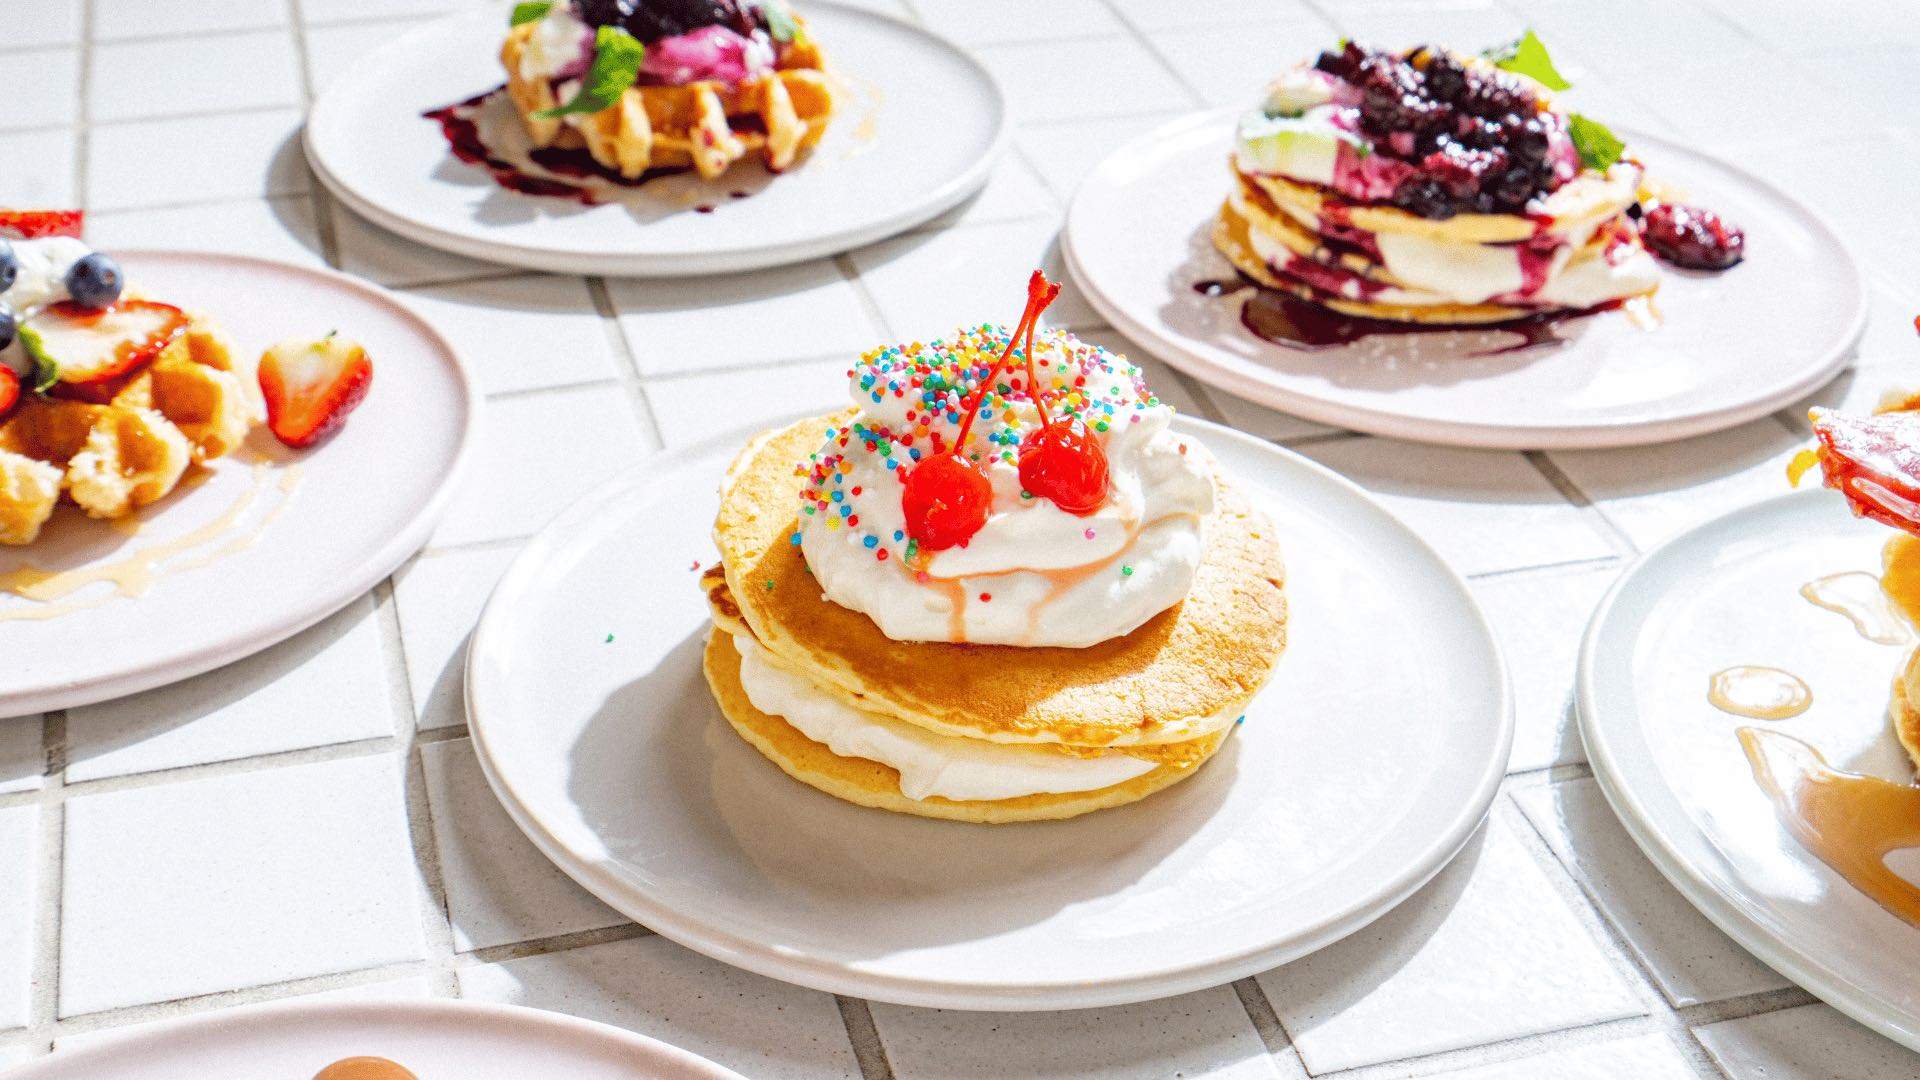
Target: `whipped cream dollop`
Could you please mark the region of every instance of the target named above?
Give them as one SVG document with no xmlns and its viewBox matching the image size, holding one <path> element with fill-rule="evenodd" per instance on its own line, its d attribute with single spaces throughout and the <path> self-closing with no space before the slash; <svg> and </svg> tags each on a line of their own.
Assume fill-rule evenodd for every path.
<svg viewBox="0 0 1920 1080">
<path fill-rule="evenodd" d="M 841 756 L 875 761 L 898 770 L 901 792 L 910 799 L 999 800 L 1035 794 L 1098 790 L 1152 772 L 1156 763 L 1118 753 L 1078 756 L 1039 746 L 1001 743 L 936 734 L 900 721 L 861 710 L 826 693 L 804 676 L 781 666 L 763 646 L 737 634 L 732 638 L 740 657 L 740 682 L 749 699 L 758 710 L 784 719 L 804 735 Z"/>
<path fill-rule="evenodd" d="M 17 267 L 17 275 L 12 285 L 0 294 L 0 305 L 22 320 L 48 305 L 70 299 L 66 280 L 74 265 L 93 252 L 92 248 L 75 237 L 55 236 L 33 239 L 10 240 Z"/>
<path fill-rule="evenodd" d="M 984 399 L 965 450 L 983 464 L 993 492 L 987 523 L 966 544 L 929 552 L 908 536 L 901 495 L 905 475 L 924 456 L 951 448 L 967 402 L 1007 344 L 1005 329 L 981 326 L 929 344 L 878 349 L 860 358 L 851 372 L 851 395 L 860 412 L 850 423 L 824 431 L 821 449 L 807 463 L 798 530 L 792 536 L 828 600 L 869 615 L 886 635 L 897 640 L 1083 647 L 1126 634 L 1186 596 L 1202 558 L 1203 521 L 1214 505 L 1211 459 L 1199 445 L 1170 431 L 1174 410 L 1147 390 L 1141 372 L 1122 357 L 1060 331 L 1040 334 L 1034 349 L 1044 398 L 1056 423 L 1078 419 L 1105 451 L 1110 476 L 1106 501 L 1093 513 L 1081 517 L 1022 490 L 1017 463 L 1019 443 L 1042 422 L 1027 387 L 1023 353 Z"/>
</svg>

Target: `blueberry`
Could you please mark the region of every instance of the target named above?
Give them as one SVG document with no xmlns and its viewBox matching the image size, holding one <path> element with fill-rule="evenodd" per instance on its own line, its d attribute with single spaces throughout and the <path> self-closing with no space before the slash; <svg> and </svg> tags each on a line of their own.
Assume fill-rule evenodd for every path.
<svg viewBox="0 0 1920 1080">
<path fill-rule="evenodd" d="M 18 272 L 18 261 L 10 242 L 0 238 L 0 292 L 4 292 L 10 288 L 16 280 Z"/>
<path fill-rule="evenodd" d="M 14 340 L 17 334 L 17 327 L 15 318 L 12 312 L 4 308 L 0 308 L 0 350 L 7 348 Z"/>
<path fill-rule="evenodd" d="M 114 303 L 120 296 L 123 285 L 120 269 L 112 259 L 100 253 L 92 253 L 77 261 L 69 271 L 66 280 L 67 290 L 73 301 L 86 308 L 104 308 Z"/>
</svg>

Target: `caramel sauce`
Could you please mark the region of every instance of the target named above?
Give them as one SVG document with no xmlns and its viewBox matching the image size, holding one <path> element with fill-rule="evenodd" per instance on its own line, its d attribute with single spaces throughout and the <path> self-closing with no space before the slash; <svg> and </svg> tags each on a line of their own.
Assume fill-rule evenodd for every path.
<svg viewBox="0 0 1920 1080">
<path fill-rule="evenodd" d="M 419 1080 L 414 1073 L 395 1062 L 385 1058 L 370 1056 L 356 1056 L 332 1063 L 315 1075 L 313 1080 Z"/>
<path fill-rule="evenodd" d="M 1782 733 L 1744 727 L 1738 734 L 1757 783 L 1770 796 L 1782 824 L 1802 847 L 1893 915 L 1920 927 L 1920 889 L 1885 866 L 1884 858 L 1893 851 L 1920 845 L 1920 788 L 1832 769 L 1814 747 Z"/>
<path fill-rule="evenodd" d="M 1878 644 L 1899 645 L 1910 642 L 1913 637 L 1907 622 L 1895 608 L 1883 588 L 1881 578 L 1867 571 L 1849 571 L 1824 576 L 1801 586 L 1800 595 L 1812 604 L 1843 616 L 1863 638 Z"/>
<path fill-rule="evenodd" d="M 116 596 L 133 598 L 144 594 L 161 578 L 180 571 L 202 567 L 251 546 L 292 500 L 301 475 L 297 465 L 282 469 L 277 485 L 283 497 L 252 524 L 241 527 L 241 522 L 267 485 L 270 468 L 260 461 L 253 466 L 253 483 L 216 518 L 178 537 L 142 547 L 118 559 L 67 570 L 47 570 L 27 563 L 0 574 L 0 591 L 37 603 L 12 605 L 0 609 L 0 622 L 49 619 L 104 603 Z M 112 591 L 78 600 L 75 594 L 101 583 L 112 584 Z M 136 535 L 142 523 L 137 517 L 127 529 Z M 223 538 L 227 542 L 200 552 Z"/>
<path fill-rule="evenodd" d="M 1776 668 L 1756 666 L 1737 666 L 1722 670 L 1711 677 L 1708 694 L 1708 701 L 1722 711 L 1754 719 L 1785 720 L 1802 714 L 1811 706 L 1813 695 L 1806 683 L 1793 674 Z"/>
<path fill-rule="evenodd" d="M 1808 471 L 1818 464 L 1819 458 L 1818 452 L 1813 449 L 1801 449 L 1789 461 L 1785 470 L 1790 485 L 1797 488 Z"/>
<path fill-rule="evenodd" d="M 1659 329 L 1663 324 L 1664 318 L 1658 307 L 1654 294 L 1647 294 L 1630 298 L 1622 304 L 1622 309 L 1630 321 L 1643 331 L 1651 331 Z"/>
</svg>

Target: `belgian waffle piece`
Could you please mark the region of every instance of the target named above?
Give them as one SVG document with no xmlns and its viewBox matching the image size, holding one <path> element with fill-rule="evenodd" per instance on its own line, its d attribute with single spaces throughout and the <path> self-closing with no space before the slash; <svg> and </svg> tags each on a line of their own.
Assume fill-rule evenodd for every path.
<svg viewBox="0 0 1920 1080">
<path fill-rule="evenodd" d="M 197 319 L 147 367 L 107 391 L 100 402 L 29 394 L 0 425 L 0 545 L 32 544 L 63 494 L 92 517 L 113 520 L 164 497 L 175 489 L 190 466 L 204 464 L 232 452 L 246 436 L 256 412 L 233 368 L 229 346 L 210 326 Z"/>
<path fill-rule="evenodd" d="M 822 137 L 835 106 L 819 48 L 804 35 L 786 47 L 775 71 L 734 85 L 708 79 L 677 86 L 630 86 L 616 103 L 581 118 L 577 125 L 536 114 L 560 105 L 548 80 L 522 78 L 520 61 L 537 24 L 528 22 L 511 30 L 500 55 L 509 75 L 508 92 L 533 143 L 538 147 L 585 148 L 596 162 L 630 180 L 652 171 L 692 168 L 711 181 L 751 153 L 758 153 L 769 170 L 783 171 Z"/>
</svg>

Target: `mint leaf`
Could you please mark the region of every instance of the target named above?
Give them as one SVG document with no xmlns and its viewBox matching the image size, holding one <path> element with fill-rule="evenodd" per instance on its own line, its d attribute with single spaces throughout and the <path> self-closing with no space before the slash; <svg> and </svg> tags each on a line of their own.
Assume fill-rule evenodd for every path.
<svg viewBox="0 0 1920 1080">
<path fill-rule="evenodd" d="M 1604 124 L 1578 113 L 1572 113 L 1569 118 L 1569 135 L 1585 167 L 1603 172 L 1621 159 L 1625 144 Z"/>
<path fill-rule="evenodd" d="M 57 363 L 49 359 L 36 358 L 36 366 L 35 379 L 32 389 L 37 393 L 45 395 L 59 380 L 59 368 Z"/>
<path fill-rule="evenodd" d="M 766 19 L 770 35 L 777 42 L 786 43 L 795 40 L 799 35 L 799 26 L 786 6 L 776 0 L 770 0 L 760 8 Z"/>
<path fill-rule="evenodd" d="M 1486 54 L 1499 68 L 1534 79 L 1552 91 L 1558 92 L 1570 89 L 1571 85 L 1557 70 L 1543 41 L 1530 28 L 1516 41 Z"/>
<path fill-rule="evenodd" d="M 551 10 L 554 5 L 554 0 L 525 0 L 525 2 L 517 3 L 512 11 L 511 25 L 515 27 L 544 18 Z"/>
<path fill-rule="evenodd" d="M 535 115 L 545 119 L 571 114 L 597 112 L 615 103 L 635 81 L 645 54 L 644 45 L 621 27 L 603 26 L 596 31 L 595 56 L 580 89 L 570 101 L 557 107 L 539 111 Z"/>
</svg>

